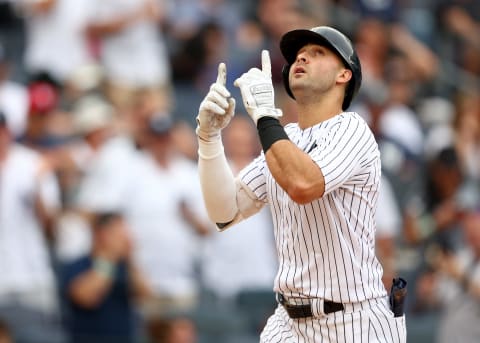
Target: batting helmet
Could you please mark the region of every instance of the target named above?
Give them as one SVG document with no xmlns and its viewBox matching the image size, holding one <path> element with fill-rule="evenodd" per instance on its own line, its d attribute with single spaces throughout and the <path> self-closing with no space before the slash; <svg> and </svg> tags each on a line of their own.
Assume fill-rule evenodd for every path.
<svg viewBox="0 0 480 343">
<path fill-rule="evenodd" d="M 289 85 L 289 71 L 292 64 L 295 61 L 297 53 L 303 46 L 309 43 L 319 44 L 327 47 L 337 54 L 343 61 L 346 67 L 352 71 L 352 78 L 347 86 L 342 107 L 343 111 L 348 108 L 353 98 L 357 93 L 361 85 L 362 75 L 360 62 L 352 43 L 343 33 L 333 28 L 325 26 L 321 26 L 308 29 L 298 29 L 287 32 L 282 38 L 280 42 L 280 48 L 283 55 L 287 62 L 282 71 L 283 82 L 287 92 L 293 99 L 294 97 Z"/>
</svg>

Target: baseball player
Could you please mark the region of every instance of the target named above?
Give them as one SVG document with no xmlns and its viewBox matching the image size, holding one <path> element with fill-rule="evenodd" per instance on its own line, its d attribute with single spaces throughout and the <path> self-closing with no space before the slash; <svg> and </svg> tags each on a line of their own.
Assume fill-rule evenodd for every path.
<svg viewBox="0 0 480 343">
<path fill-rule="evenodd" d="M 283 71 L 284 83 L 288 94 L 297 101 L 298 109 L 298 122 L 282 126 L 279 121 L 283 111 L 275 107 L 269 51 L 262 51 L 262 69 L 252 68 L 233 83 L 240 89 L 245 108 L 257 127 L 263 152 L 234 177 L 227 163 L 221 139 L 221 130 L 227 125 L 234 114 L 235 102 L 226 87 L 226 66 L 222 62 L 219 66 L 217 79 L 200 105 L 196 129 L 199 145 L 199 173 L 205 202 L 210 217 L 221 231 L 258 212 L 265 204 L 269 205 L 273 219 L 279 267 L 273 287 L 279 304 L 275 312 L 269 319 L 259 339 L 263 342 L 406 342 L 405 315 L 395 316 L 389 306 L 387 294 L 382 282 L 382 268 L 375 255 L 375 217 L 381 173 L 379 151 L 373 135 L 366 123 L 357 113 L 346 111 L 360 86 L 362 77 L 360 63 L 351 41 L 342 33 L 333 28 L 324 26 L 287 32 L 280 41 L 280 48 L 286 61 Z"/>
</svg>

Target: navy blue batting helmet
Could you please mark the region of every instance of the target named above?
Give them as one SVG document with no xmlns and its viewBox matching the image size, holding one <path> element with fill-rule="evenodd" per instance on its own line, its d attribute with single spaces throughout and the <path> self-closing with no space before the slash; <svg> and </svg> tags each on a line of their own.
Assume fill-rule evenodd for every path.
<svg viewBox="0 0 480 343">
<path fill-rule="evenodd" d="M 331 27 L 325 26 L 321 26 L 308 29 L 299 29 L 290 31 L 284 34 L 280 42 L 280 49 L 287 63 L 283 68 L 282 73 L 284 85 L 288 94 L 294 98 L 289 85 L 289 71 L 292 64 L 295 61 L 297 53 L 303 46 L 309 43 L 319 44 L 327 47 L 337 54 L 342 60 L 347 68 L 352 71 L 352 77 L 346 89 L 344 100 L 342 106 L 343 110 L 347 109 L 355 95 L 357 94 L 361 84 L 362 79 L 362 75 L 360 62 L 352 43 L 349 38 L 339 31 Z"/>
</svg>

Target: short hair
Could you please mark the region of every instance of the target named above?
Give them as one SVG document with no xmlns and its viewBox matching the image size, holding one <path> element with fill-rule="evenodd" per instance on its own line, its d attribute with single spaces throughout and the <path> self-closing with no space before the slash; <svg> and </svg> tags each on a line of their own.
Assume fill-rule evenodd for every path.
<svg viewBox="0 0 480 343">
<path fill-rule="evenodd" d="M 94 230 L 98 230 L 104 228 L 108 225 L 115 220 L 121 219 L 124 217 L 123 216 L 120 212 L 116 211 L 106 211 L 104 212 L 97 212 L 93 214 L 92 223 L 92 227 Z"/>
</svg>

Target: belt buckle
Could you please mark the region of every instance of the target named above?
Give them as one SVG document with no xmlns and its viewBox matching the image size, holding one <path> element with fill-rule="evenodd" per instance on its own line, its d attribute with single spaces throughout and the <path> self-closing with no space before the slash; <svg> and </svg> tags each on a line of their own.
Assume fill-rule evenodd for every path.
<svg viewBox="0 0 480 343">
<path fill-rule="evenodd" d="M 276 293 L 276 301 L 282 305 L 292 307 L 303 306 L 307 306 L 311 305 L 311 299 L 306 298 L 294 297 L 287 298 L 281 293 Z"/>
<path fill-rule="evenodd" d="M 280 303 L 287 312 L 290 318 L 294 319 L 311 317 L 312 315 L 312 309 L 311 304 L 310 302 L 303 304 L 298 304 L 292 303 L 287 300 L 283 294 L 277 292 L 276 297 L 276 298 L 279 304 Z"/>
<path fill-rule="evenodd" d="M 283 306 L 287 311 L 292 319 L 292 312 L 297 312 L 293 318 L 298 318 L 310 316 L 321 317 L 337 311 L 344 310 L 343 304 L 337 303 L 320 298 L 316 298 L 308 299 L 308 302 L 300 303 L 293 302 L 289 302 L 285 296 L 281 293 L 276 293 L 276 298 L 277 302 Z"/>
</svg>

